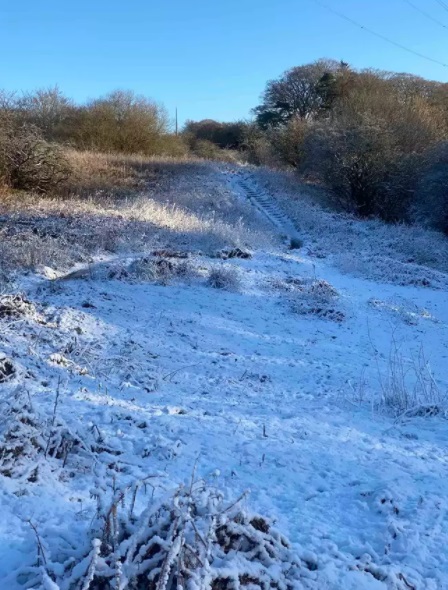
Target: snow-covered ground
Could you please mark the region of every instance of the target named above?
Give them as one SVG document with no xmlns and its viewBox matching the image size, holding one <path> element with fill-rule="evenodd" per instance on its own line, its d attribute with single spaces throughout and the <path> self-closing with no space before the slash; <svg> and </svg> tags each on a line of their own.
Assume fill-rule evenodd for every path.
<svg viewBox="0 0 448 590">
<path fill-rule="evenodd" d="M 22 285 L 30 305 L 16 302 L 17 312 L 2 314 L 0 303 L 1 355 L 14 365 L 0 384 L 4 438 L 13 399 L 32 404 L 38 422 L 47 420 L 82 440 L 82 450 L 68 451 L 59 458 L 38 452 L 15 458 L 15 476 L 0 475 L 0 589 L 17 590 L 26 586 L 25 568 L 36 563 L 40 545 L 48 564 L 59 561 L 66 548 L 86 544 L 96 507 L 94 490 L 98 485 L 123 487 L 150 474 L 165 473 L 155 487 L 155 495 L 191 478 L 193 472 L 222 489 L 230 500 L 250 489 L 245 504 L 276 521 L 278 527 L 318 565 L 303 588 L 342 590 L 448 589 L 448 425 L 445 414 L 448 409 L 448 313 L 445 269 L 434 270 L 410 261 L 405 274 L 419 278 L 415 281 L 374 280 L 315 251 L 306 241 L 303 250 L 288 250 L 284 247 L 253 248 L 253 258 L 225 260 L 194 254 L 168 280 L 141 271 L 141 266 L 123 257 L 66 281 L 29 276 Z M 212 288 L 208 276 L 224 268 L 231 290 Z M 215 180 L 235 187 L 234 173 L 218 167 Z M 364 225 L 358 225 L 364 240 L 376 240 L 374 231 L 366 238 Z M 438 279 L 421 283 L 426 271 Z M 183 262 L 172 258 L 173 268 Z"/>
</svg>

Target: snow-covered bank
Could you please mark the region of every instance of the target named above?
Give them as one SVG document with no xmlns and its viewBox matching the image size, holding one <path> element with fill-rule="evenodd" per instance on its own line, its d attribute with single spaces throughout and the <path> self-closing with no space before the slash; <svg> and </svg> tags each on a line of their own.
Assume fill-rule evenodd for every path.
<svg viewBox="0 0 448 590">
<path fill-rule="evenodd" d="M 85 545 L 97 503 L 91 492 L 102 482 L 103 487 L 124 486 L 152 474 L 163 474 L 156 486 L 155 495 L 191 479 L 192 471 L 223 490 L 231 500 L 249 488 L 247 506 L 276 520 L 279 528 L 316 560 L 317 568 L 303 583 L 305 589 L 436 589 L 448 588 L 447 431 L 445 396 L 448 386 L 448 313 L 445 291 L 424 286 L 406 286 L 382 283 L 340 272 L 327 260 L 300 251 L 258 250 L 251 259 L 221 260 L 204 256 L 189 257 L 189 272 L 161 286 L 110 264 L 113 272 L 62 281 L 44 281 L 28 288 L 29 305 L 15 313 L 0 313 L 2 353 L 13 363 L 15 372 L 1 383 L 1 407 L 7 409 L 18 389 L 29 397 L 36 413 L 80 438 L 78 448 L 59 457 L 38 454 L 17 460 L 17 478 L 0 475 L 0 589 L 17 590 L 23 587 L 14 572 L 36 562 L 37 550 L 35 526 L 49 562 L 57 562 L 68 547 Z M 399 362 L 411 394 L 423 351 L 429 361 L 439 397 L 436 401 L 421 399 L 422 407 L 433 406 L 433 415 L 397 414 L 380 399 L 392 381 L 391 370 Z M 224 266 L 238 277 L 237 290 L 213 289 L 207 279 L 211 269 Z M 335 290 L 328 298 L 312 299 L 312 306 L 297 306 L 297 299 L 314 295 L 308 287 L 321 281 Z"/>
</svg>

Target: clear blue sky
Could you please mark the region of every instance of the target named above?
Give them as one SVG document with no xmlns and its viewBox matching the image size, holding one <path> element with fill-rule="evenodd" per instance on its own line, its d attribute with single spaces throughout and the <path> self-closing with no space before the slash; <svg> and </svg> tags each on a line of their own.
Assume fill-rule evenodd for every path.
<svg viewBox="0 0 448 590">
<path fill-rule="evenodd" d="M 172 114 L 178 105 L 180 120 L 210 118 L 225 120 L 247 117 L 251 108 L 256 105 L 266 81 L 281 74 L 285 69 L 324 57 L 343 59 L 356 68 L 367 67 L 410 72 L 433 79 L 448 81 L 448 68 L 421 59 L 370 35 L 309 0 L 79 0 L 68 2 L 61 0 L 0 0 L 0 88 L 11 90 L 26 90 L 58 84 L 65 93 L 78 101 L 101 95 L 115 88 L 129 88 L 163 102 Z M 403 0 L 323 0 L 326 4 L 395 41 L 443 62 L 448 62 L 448 30 L 427 19 Z M 448 26 L 448 12 L 435 0 L 411 0 L 414 4 Z"/>
</svg>

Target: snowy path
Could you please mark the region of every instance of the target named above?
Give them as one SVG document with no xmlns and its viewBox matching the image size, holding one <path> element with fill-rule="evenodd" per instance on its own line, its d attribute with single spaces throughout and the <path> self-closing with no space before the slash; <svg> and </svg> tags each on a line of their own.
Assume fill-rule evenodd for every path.
<svg viewBox="0 0 448 590">
<path fill-rule="evenodd" d="M 340 590 L 391 590 L 391 582 L 357 570 L 370 560 L 386 571 L 399 573 L 416 590 L 448 589 L 447 421 L 441 416 L 421 417 L 397 421 L 373 408 L 369 400 L 379 393 L 377 362 L 385 371 L 393 337 L 407 359 L 425 350 L 442 391 L 448 389 L 448 313 L 444 291 L 387 285 L 344 276 L 320 260 L 277 251 L 256 253 L 253 259 L 228 261 L 243 279 L 240 293 L 210 289 L 200 277 L 167 286 L 117 280 L 70 280 L 41 287 L 30 295 L 50 322 L 47 326 L 26 318 L 2 331 L 2 347 L 19 367 L 17 379 L 3 387 L 2 400 L 22 381 L 40 409 L 51 415 L 58 381 L 62 383 L 62 397 L 58 411 L 70 428 L 88 435 L 98 428 L 109 451 L 99 455 L 99 464 L 118 473 L 122 484 L 161 469 L 173 484 L 189 479 L 196 460 L 199 475 L 216 482 L 231 498 L 250 488 L 249 506 L 275 518 L 286 533 L 318 562 L 315 582 L 310 588 Z M 53 554 L 58 547 L 57 534 L 76 540 L 86 535 L 95 505 L 91 495 L 96 470 L 87 463 L 81 471 L 71 462 L 64 468 L 42 470 L 41 481 L 30 486 L 0 476 L 0 589 L 16 590 L 21 587 L 9 575 L 14 568 L 35 560 L 35 539 L 24 521 L 31 518 Z M 285 283 L 315 277 L 326 280 L 340 293 L 338 303 L 346 318 L 341 323 L 292 313 Z M 199 256 L 193 263 L 199 268 L 222 264 Z"/>
<path fill-rule="evenodd" d="M 236 194 L 245 199 L 272 223 L 279 230 L 289 239 L 297 237 L 297 231 L 293 222 L 282 209 L 278 202 L 261 187 L 255 180 L 251 174 L 243 168 L 239 169 L 231 169 L 230 184 Z"/>
</svg>

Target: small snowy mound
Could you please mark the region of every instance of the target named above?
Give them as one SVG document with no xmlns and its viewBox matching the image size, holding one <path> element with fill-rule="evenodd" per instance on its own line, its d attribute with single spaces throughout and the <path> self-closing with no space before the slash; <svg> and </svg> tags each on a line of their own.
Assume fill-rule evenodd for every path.
<svg viewBox="0 0 448 590">
<path fill-rule="evenodd" d="M 23 296 L 18 294 L 12 295 L 4 295 L 0 297 L 0 319 L 9 320 L 16 320 L 23 319 L 27 317 L 43 324 L 45 321 L 37 311 L 35 305 Z"/>
<path fill-rule="evenodd" d="M 338 306 L 337 302 L 339 295 L 335 288 L 326 281 L 317 279 L 312 281 L 303 280 L 298 282 L 291 298 L 291 306 L 293 311 L 298 314 L 315 316 L 337 322 L 342 322 L 345 318 L 345 314 Z"/>
</svg>

